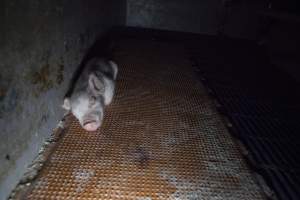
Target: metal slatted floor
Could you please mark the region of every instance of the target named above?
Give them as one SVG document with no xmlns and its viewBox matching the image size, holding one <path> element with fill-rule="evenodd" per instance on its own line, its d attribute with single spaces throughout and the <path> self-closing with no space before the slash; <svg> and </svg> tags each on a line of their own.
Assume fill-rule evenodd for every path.
<svg viewBox="0 0 300 200">
<path fill-rule="evenodd" d="M 211 199 L 254 200 L 265 199 L 250 170 L 239 151 L 237 146 L 225 127 L 221 118 L 214 108 L 212 101 L 199 81 L 189 60 L 185 58 L 185 50 L 180 46 L 167 43 L 134 39 L 127 39 L 119 42 L 118 47 L 115 53 L 116 61 L 119 65 L 119 74 L 116 93 L 113 103 L 107 108 L 103 124 L 100 130 L 94 133 L 85 132 L 73 118 L 66 133 L 59 141 L 57 147 L 34 182 L 24 198 L 29 199 L 131 199 L 137 200 L 180 199 Z"/>
<path fill-rule="evenodd" d="M 249 159 L 254 167 L 265 179 L 280 200 L 296 200 L 300 199 L 300 161 L 299 156 L 300 152 L 299 117 L 300 108 L 299 85 L 284 73 L 274 67 L 260 55 L 258 46 L 252 47 L 240 41 L 236 41 L 236 43 L 232 42 L 230 46 L 220 43 L 210 44 L 222 53 L 207 53 L 204 47 L 199 46 L 195 47 L 190 51 L 192 60 L 203 82 L 217 100 L 220 105 L 220 111 L 227 115 L 233 125 L 232 132 L 236 137 L 244 143 L 249 153 Z M 239 44 L 239 48 L 233 47 Z M 226 54 L 231 54 L 231 56 L 226 56 Z"/>
</svg>

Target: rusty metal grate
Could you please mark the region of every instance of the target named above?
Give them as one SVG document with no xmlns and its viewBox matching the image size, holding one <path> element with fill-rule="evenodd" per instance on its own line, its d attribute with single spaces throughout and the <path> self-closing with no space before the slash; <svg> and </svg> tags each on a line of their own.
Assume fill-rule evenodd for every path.
<svg viewBox="0 0 300 200">
<path fill-rule="evenodd" d="M 125 40 L 120 42 L 119 49 L 115 52 L 116 59 L 120 66 L 116 95 L 113 104 L 107 108 L 103 125 L 97 133 L 88 133 L 81 129 L 77 121 L 73 120 L 67 132 L 58 144 L 57 148 L 27 194 L 26 199 L 148 199 L 154 200 L 159 199 L 264 199 L 260 189 L 256 184 L 238 149 L 213 106 L 201 83 L 197 79 L 189 61 L 183 58 L 183 49 L 175 45 L 161 43 L 132 40 Z"/>
</svg>

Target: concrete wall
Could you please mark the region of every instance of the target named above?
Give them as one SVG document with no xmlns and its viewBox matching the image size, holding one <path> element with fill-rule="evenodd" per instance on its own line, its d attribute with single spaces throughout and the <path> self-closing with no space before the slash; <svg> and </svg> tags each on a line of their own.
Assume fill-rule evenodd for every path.
<svg viewBox="0 0 300 200">
<path fill-rule="evenodd" d="M 298 48 L 300 45 L 300 41 L 299 37 L 300 33 L 300 17 L 294 13 L 289 14 L 285 8 L 287 4 L 275 1 L 275 9 L 270 5 L 268 0 L 188 0 L 184 1 L 180 0 L 127 0 L 127 19 L 126 23 L 128 26 L 152 28 L 156 29 L 171 30 L 215 35 L 220 34 L 235 38 L 242 38 L 254 40 L 258 42 L 265 42 L 268 48 L 270 56 L 272 62 L 283 70 L 287 72 L 297 80 L 300 81 L 300 52 Z M 296 10 L 291 6 L 290 10 Z"/>
<path fill-rule="evenodd" d="M 132 26 L 152 28 L 171 30 L 191 32 L 195 32 L 208 33 L 212 34 L 216 32 L 217 21 L 217 17 L 216 12 L 218 5 L 218 0 L 201 1 L 197 0 L 184 1 L 176 0 L 166 0 L 162 1 L 156 0 L 127 0 L 127 25 Z"/>
<path fill-rule="evenodd" d="M 197 33 L 212 34 L 214 35 L 220 32 L 223 34 L 233 37 L 255 39 L 256 37 L 258 25 L 258 17 L 255 11 L 266 6 L 265 0 L 258 1 L 250 0 L 252 1 L 242 0 L 189 0 L 185 1 L 179 0 L 166 0 L 162 1 L 156 0 L 127 0 L 127 26 L 141 27 L 190 32 Z"/>
<path fill-rule="evenodd" d="M 93 42 L 96 36 L 107 31 L 112 25 L 125 25 L 126 1 L 120 0 L 109 1 L 101 0 L 56 0 L 46 1 L 28 0 L 24 1 L 14 0 L 2 0 L 0 4 L 0 108 L 0 167 L 0 200 L 5 199 L 22 175 L 28 164 L 33 160 L 42 144 L 62 117 L 63 112 L 60 106 L 72 74 L 78 65 L 87 49 Z"/>
</svg>

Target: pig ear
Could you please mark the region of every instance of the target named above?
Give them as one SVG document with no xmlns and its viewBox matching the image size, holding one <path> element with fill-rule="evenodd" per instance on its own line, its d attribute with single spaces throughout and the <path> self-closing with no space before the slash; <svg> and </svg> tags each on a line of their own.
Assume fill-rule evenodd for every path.
<svg viewBox="0 0 300 200">
<path fill-rule="evenodd" d="M 93 95 L 98 96 L 104 93 L 104 85 L 102 81 L 93 73 L 92 72 L 89 76 L 89 88 Z"/>
<path fill-rule="evenodd" d="M 70 110 L 71 108 L 70 99 L 69 98 L 65 98 L 64 100 L 64 104 L 61 106 L 66 110 Z"/>
</svg>

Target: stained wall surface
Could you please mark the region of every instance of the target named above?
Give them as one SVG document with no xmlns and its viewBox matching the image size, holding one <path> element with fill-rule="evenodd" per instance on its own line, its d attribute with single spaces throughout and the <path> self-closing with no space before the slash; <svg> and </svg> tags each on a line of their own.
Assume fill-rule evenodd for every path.
<svg viewBox="0 0 300 200">
<path fill-rule="evenodd" d="M 30 0 L 26 1 L 5 0 L 0 2 L 0 86 L 0 125 L 1 129 L 0 136 L 0 199 L 5 199 L 22 175 L 27 166 L 37 154 L 42 144 L 56 126 L 63 115 L 63 111 L 60 106 L 70 80 L 71 75 L 79 64 L 87 48 L 92 44 L 96 37 L 108 30 L 112 26 L 125 24 L 126 1 L 118 0 L 113 1 L 95 0 L 63 0 L 41 1 Z"/>
</svg>

